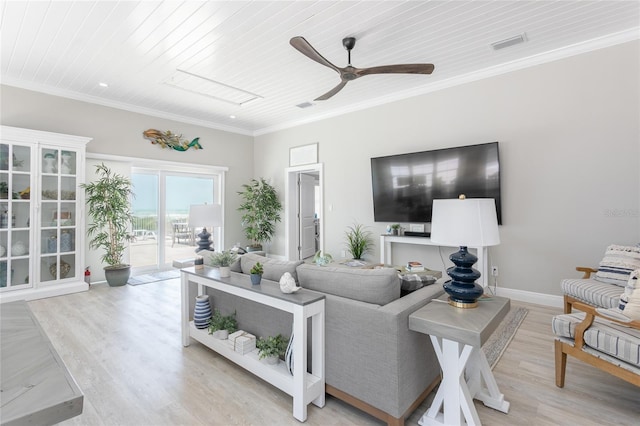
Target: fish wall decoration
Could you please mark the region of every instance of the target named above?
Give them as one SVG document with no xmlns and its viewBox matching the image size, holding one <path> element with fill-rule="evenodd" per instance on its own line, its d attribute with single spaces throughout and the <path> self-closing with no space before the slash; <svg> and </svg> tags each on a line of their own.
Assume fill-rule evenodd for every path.
<svg viewBox="0 0 640 426">
<path fill-rule="evenodd" d="M 199 136 L 190 142 L 186 139 L 182 139 L 182 135 L 175 134 L 168 130 L 164 132 L 154 129 L 149 129 L 143 132 L 144 138 L 150 140 L 152 144 L 157 144 L 164 148 L 168 148 L 183 152 L 193 147 L 195 149 L 203 149 L 199 142 Z"/>
</svg>

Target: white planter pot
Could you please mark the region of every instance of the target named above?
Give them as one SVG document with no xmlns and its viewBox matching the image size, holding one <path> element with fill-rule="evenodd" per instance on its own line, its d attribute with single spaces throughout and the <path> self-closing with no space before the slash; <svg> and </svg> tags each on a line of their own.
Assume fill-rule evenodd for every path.
<svg viewBox="0 0 640 426">
<path fill-rule="evenodd" d="M 279 359 L 279 357 L 277 356 L 270 356 L 272 357 L 268 357 L 262 358 L 262 361 L 267 364 L 271 365 L 275 365 L 278 363 Z"/>
<path fill-rule="evenodd" d="M 228 334 L 229 334 L 227 330 L 216 330 L 218 331 L 214 331 L 212 334 L 213 337 L 220 340 L 224 340 L 228 339 Z"/>
<path fill-rule="evenodd" d="M 224 278 L 225 277 L 230 277 L 230 267 L 225 267 L 221 266 L 220 268 L 219 266 L 220 277 Z"/>
</svg>

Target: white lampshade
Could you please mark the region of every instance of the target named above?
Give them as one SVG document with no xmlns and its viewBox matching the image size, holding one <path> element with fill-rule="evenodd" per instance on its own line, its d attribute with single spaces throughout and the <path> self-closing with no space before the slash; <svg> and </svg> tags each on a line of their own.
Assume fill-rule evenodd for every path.
<svg viewBox="0 0 640 426">
<path fill-rule="evenodd" d="M 216 227 L 222 225 L 222 210 L 220 204 L 203 204 L 201 205 L 191 205 L 190 207 L 188 224 L 190 228 L 194 229 L 198 227 Z"/>
<path fill-rule="evenodd" d="M 434 200 L 431 225 L 431 241 L 437 244 L 445 246 L 457 246 L 478 247 L 498 245 L 500 241 L 495 203 L 494 199 L 446 199 Z"/>
</svg>

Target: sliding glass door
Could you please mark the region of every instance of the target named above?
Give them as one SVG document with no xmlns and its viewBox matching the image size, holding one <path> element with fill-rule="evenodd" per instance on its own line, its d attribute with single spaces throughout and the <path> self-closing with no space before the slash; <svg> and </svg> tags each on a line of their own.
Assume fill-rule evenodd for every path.
<svg viewBox="0 0 640 426">
<path fill-rule="evenodd" d="M 194 257 L 197 238 L 200 229 L 190 227 L 188 221 L 189 209 L 192 204 L 205 204 L 220 203 L 221 198 L 218 189 L 220 185 L 218 175 L 195 174 L 138 168 L 132 170 L 132 181 L 136 197 L 132 203 L 134 218 L 133 231 L 136 239 L 130 246 L 130 261 L 135 274 L 168 268 L 173 260 Z"/>
</svg>

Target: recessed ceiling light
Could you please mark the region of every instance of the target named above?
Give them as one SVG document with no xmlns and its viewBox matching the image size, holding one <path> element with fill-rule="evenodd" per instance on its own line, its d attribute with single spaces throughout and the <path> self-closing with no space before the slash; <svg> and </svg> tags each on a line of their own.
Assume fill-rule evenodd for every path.
<svg viewBox="0 0 640 426">
<path fill-rule="evenodd" d="M 108 83 L 102 82 L 100 82 L 99 85 L 100 87 L 107 88 L 109 87 Z"/>
<path fill-rule="evenodd" d="M 229 118 L 234 119 L 237 117 L 234 115 L 230 115 Z"/>
<path fill-rule="evenodd" d="M 316 104 L 314 104 L 310 102 L 304 102 L 300 104 L 295 105 L 299 108 L 303 108 L 302 109 L 314 106 Z"/>
</svg>

